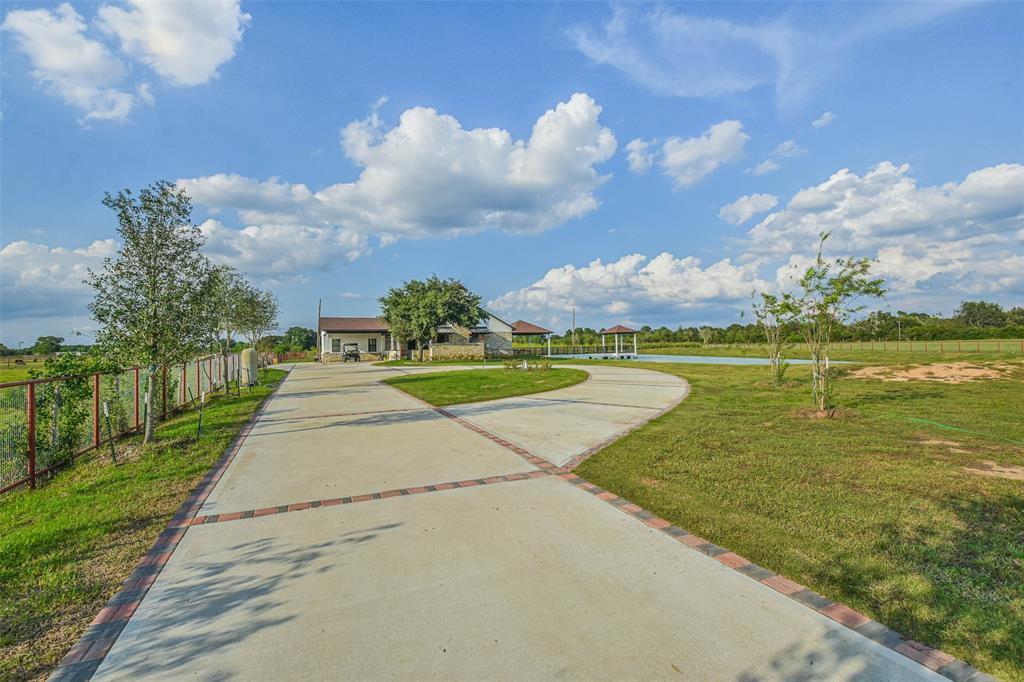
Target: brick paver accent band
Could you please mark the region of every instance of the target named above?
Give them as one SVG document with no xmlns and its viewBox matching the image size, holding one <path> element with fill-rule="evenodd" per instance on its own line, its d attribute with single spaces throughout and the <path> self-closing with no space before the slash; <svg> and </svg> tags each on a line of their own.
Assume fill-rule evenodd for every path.
<svg viewBox="0 0 1024 682">
<path fill-rule="evenodd" d="M 558 475 L 561 479 L 636 518 L 646 525 L 667 535 L 683 544 L 712 558 L 728 568 L 736 571 L 810 608 L 840 624 L 956 682 L 998 682 L 996 679 L 947 653 L 913 640 L 908 640 L 898 633 L 843 604 L 829 600 L 804 586 L 757 565 L 743 557 L 676 526 L 609 491 L 603 489 L 568 471 Z"/>
<path fill-rule="evenodd" d="M 417 487 L 397 489 L 336 498 L 323 499 L 231 513 L 195 516 L 191 522 L 192 526 L 204 525 L 257 517 L 302 511 L 317 508 L 351 504 L 376 500 L 441 491 L 548 477 L 553 473 L 545 470 L 539 470 L 484 478 L 445 482 Z"/>
<path fill-rule="evenodd" d="M 95 618 L 80 639 L 69 651 L 48 679 L 52 682 L 84 682 L 91 679 L 178 545 L 209 495 L 284 382 L 283 379 L 272 392 L 266 396 L 258 408 L 243 426 L 231 444 L 178 509 L 147 554 L 143 556 L 135 569 Z"/>
</svg>

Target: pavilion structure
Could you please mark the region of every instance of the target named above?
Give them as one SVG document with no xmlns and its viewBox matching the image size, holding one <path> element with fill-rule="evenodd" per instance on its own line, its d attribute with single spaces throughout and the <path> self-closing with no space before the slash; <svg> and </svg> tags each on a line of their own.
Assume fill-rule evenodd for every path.
<svg viewBox="0 0 1024 682">
<path fill-rule="evenodd" d="M 600 331 L 602 342 L 602 351 L 606 350 L 606 340 L 608 336 L 613 336 L 613 341 L 614 355 L 617 356 L 629 353 L 626 349 L 625 343 L 623 337 L 628 337 L 632 334 L 632 354 L 637 355 L 637 330 L 632 329 L 620 324 L 609 328 L 603 329 Z"/>
<path fill-rule="evenodd" d="M 518 320 L 512 324 L 512 333 L 513 337 L 525 337 L 527 342 L 527 347 L 530 348 L 532 339 L 539 337 L 541 340 L 546 339 L 547 345 L 547 355 L 551 356 L 551 341 L 552 331 L 522 320 Z"/>
</svg>

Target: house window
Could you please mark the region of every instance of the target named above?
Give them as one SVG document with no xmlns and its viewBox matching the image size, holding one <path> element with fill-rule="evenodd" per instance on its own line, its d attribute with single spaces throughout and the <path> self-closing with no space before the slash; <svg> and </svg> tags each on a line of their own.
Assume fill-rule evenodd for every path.
<svg viewBox="0 0 1024 682">
<path fill-rule="evenodd" d="M 368 352 L 373 353 L 377 352 L 377 338 L 372 337 L 368 339 L 367 344 L 367 348 Z"/>
<path fill-rule="evenodd" d="M 450 334 L 446 333 L 439 333 L 437 336 L 437 343 L 450 343 Z"/>
<path fill-rule="evenodd" d="M 331 352 L 337 353 L 341 352 L 341 339 L 337 338 L 332 338 L 331 343 Z"/>
</svg>

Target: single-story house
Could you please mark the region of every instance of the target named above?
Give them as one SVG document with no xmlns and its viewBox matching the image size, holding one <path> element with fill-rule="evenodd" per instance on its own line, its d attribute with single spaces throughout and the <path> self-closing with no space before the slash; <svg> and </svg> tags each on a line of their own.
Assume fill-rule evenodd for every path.
<svg viewBox="0 0 1024 682">
<path fill-rule="evenodd" d="M 364 359 L 378 359 L 408 357 L 414 353 L 418 356 L 417 341 L 408 341 L 399 348 L 399 343 L 390 333 L 389 326 L 384 320 L 374 317 L 321 317 L 318 322 L 318 348 L 322 362 L 340 361 L 345 344 L 356 343 Z M 470 328 L 449 325 L 437 328 L 437 338 L 424 351 L 424 359 L 449 359 L 468 360 L 512 355 L 512 326 L 485 310 L 481 310 L 481 319 L 477 326 Z"/>
</svg>

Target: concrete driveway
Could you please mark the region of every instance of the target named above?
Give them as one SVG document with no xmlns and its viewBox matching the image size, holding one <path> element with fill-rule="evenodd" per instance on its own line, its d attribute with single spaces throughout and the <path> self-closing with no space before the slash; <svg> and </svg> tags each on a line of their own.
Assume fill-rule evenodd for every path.
<svg viewBox="0 0 1024 682">
<path fill-rule="evenodd" d="M 916 680 L 945 678 L 792 598 L 734 568 L 736 562 L 691 549 L 693 536 L 675 537 L 670 527 L 608 493 L 598 493 L 559 467 L 684 399 L 688 386 L 672 376 L 635 369 L 596 366 L 583 384 L 527 398 L 507 399 L 437 411 L 378 381 L 402 370 L 363 365 L 296 365 L 249 435 L 95 674 L 100 679 L 285 680 L 315 678 L 366 680 L 657 680 Z"/>
</svg>

